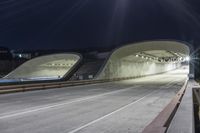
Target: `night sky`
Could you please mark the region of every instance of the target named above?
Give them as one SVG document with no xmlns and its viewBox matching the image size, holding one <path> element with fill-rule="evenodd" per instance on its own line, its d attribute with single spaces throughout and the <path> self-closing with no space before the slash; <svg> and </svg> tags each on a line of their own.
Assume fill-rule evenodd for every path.
<svg viewBox="0 0 200 133">
<path fill-rule="evenodd" d="M 0 46 L 5 46 L 14 49 L 72 49 L 94 47 L 102 47 L 104 48 L 112 46 L 114 47 L 129 43 L 146 40 L 157 39 L 175 39 L 189 42 L 198 47 L 200 43 L 200 0 L 0 0 Z"/>
</svg>

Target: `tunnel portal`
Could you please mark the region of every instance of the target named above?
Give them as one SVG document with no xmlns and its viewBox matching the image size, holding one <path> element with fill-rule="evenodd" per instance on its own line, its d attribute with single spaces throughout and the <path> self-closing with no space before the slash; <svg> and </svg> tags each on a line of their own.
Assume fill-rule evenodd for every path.
<svg viewBox="0 0 200 133">
<path fill-rule="evenodd" d="M 37 57 L 26 62 L 4 77 L 4 79 L 14 79 L 33 80 L 39 80 L 56 79 L 60 79 L 65 78 L 65 77 L 81 59 L 81 56 L 77 54 L 65 53 L 67 54 L 56 54 L 48 55 Z"/>
<path fill-rule="evenodd" d="M 124 46 L 121 47 L 114 50 L 104 66 L 101 70 L 98 76 L 99 79 L 111 79 L 116 78 L 133 77 L 137 77 L 150 75 L 155 74 L 166 72 L 180 67 L 183 65 L 188 65 L 189 55 L 190 51 L 189 47 L 185 44 L 181 42 L 171 41 L 148 41 L 146 42 L 142 42 L 131 44 Z"/>
</svg>

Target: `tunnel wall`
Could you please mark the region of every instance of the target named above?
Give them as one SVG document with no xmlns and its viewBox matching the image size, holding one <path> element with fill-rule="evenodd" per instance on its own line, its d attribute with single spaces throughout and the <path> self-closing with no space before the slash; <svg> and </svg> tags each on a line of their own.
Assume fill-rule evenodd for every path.
<svg viewBox="0 0 200 133">
<path fill-rule="evenodd" d="M 116 78 L 133 77 L 137 77 L 144 76 L 161 73 L 176 69 L 177 68 L 181 66 L 181 62 L 175 63 L 160 63 L 151 61 L 139 60 L 126 60 L 127 57 L 131 55 L 135 55 L 137 53 L 142 51 L 155 50 L 162 50 L 178 52 L 187 55 L 189 55 L 189 48 L 184 44 L 179 42 L 169 41 L 150 41 L 148 42 L 143 42 L 124 46 L 113 51 L 111 55 L 103 67 L 99 72 L 99 75 L 95 78 L 100 79 L 111 79 Z"/>
<path fill-rule="evenodd" d="M 81 59 L 81 56 L 77 54 L 72 54 L 69 53 L 65 54 L 55 54 L 37 57 L 26 62 L 17 68 L 6 76 L 3 78 L 16 79 L 60 79 L 66 77 L 67 75 L 73 68 Z"/>
<path fill-rule="evenodd" d="M 177 68 L 181 66 L 181 64 L 179 63 L 173 63 L 173 64 L 149 62 L 132 62 L 116 60 L 117 61 L 109 61 L 106 67 L 101 73 L 98 78 L 101 79 L 111 79 L 115 78 L 132 77 L 137 77 L 150 75 L 154 74 L 161 73 L 176 69 Z"/>
</svg>

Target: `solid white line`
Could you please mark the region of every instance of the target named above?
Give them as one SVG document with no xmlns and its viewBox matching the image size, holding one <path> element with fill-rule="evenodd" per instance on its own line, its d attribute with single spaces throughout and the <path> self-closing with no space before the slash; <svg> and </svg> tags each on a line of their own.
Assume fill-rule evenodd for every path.
<svg viewBox="0 0 200 133">
<path fill-rule="evenodd" d="M 139 102 L 148 96 L 156 92 L 154 91 L 150 93 L 137 100 L 122 107 L 108 114 L 101 117 L 86 124 L 78 128 L 68 132 L 69 133 L 74 133 L 79 131 L 89 126 L 102 120 L 102 119 L 106 119 L 105 118 L 110 116 L 116 113 L 122 111 L 120 110 L 124 110 L 124 109 L 129 107 L 133 105 L 134 104 L 138 103 Z M 65 133 L 65 131 L 63 132 Z"/>
<path fill-rule="evenodd" d="M 31 108 L 18 112 L 13 112 L 4 114 L 0 114 L 0 119 L 4 119 L 18 116 L 30 113 L 32 113 L 48 109 L 57 107 L 66 105 L 78 102 L 82 102 L 88 100 L 100 97 L 107 95 L 113 94 L 117 93 L 122 92 L 133 89 L 133 88 L 140 87 L 138 86 L 132 86 L 134 87 L 129 87 L 125 89 L 121 89 L 116 91 L 113 91 L 97 95 L 93 96 L 83 97 L 85 98 L 79 98 L 73 101 L 68 102 L 64 102 L 56 104 L 46 105 L 41 107 Z"/>
<path fill-rule="evenodd" d="M 173 80 L 171 81 L 167 84 L 163 86 L 158 87 L 161 89 L 159 89 L 154 91 L 148 94 L 137 100 L 122 107 L 108 114 L 101 117 L 86 124 L 80 127 L 68 132 L 69 133 L 75 133 L 89 126 L 102 120 L 105 119 L 105 118 L 110 116 L 127 108 L 139 102 L 150 95 L 151 95 L 157 91 L 162 89 L 163 88 L 168 87 L 172 85 L 176 82 L 180 80 L 179 79 L 177 80 Z"/>
<path fill-rule="evenodd" d="M 97 98 L 103 96 L 117 93 L 129 90 L 133 88 L 141 87 L 139 86 L 132 86 L 134 87 L 129 87 L 124 89 L 116 90 L 118 91 L 113 91 L 97 95 L 93 96 L 83 97 L 85 98 L 79 98 L 73 101 L 65 102 L 63 102 L 55 104 L 48 104 L 44 106 L 40 106 L 26 109 L 21 111 L 12 112 L 3 114 L 0 114 L 0 119 L 4 119 L 18 116 L 23 115 L 30 113 L 32 113 L 48 109 L 52 108 L 56 108 L 57 107 L 66 105 L 78 102 L 81 102 L 95 98 Z M 165 85 L 166 87 L 170 85 L 168 84 L 170 84 L 177 81 L 177 80 L 170 82 L 166 85 Z"/>
</svg>

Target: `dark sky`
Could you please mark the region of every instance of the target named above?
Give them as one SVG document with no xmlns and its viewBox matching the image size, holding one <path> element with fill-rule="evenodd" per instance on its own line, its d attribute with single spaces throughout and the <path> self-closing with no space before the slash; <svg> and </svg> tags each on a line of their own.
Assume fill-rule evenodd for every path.
<svg viewBox="0 0 200 133">
<path fill-rule="evenodd" d="M 176 39 L 193 43 L 196 47 L 200 41 L 200 0 L 0 0 L 0 45 L 15 49 L 66 49 L 77 48 L 100 47 L 105 47 L 116 46 L 139 41 L 154 39 Z"/>
</svg>

